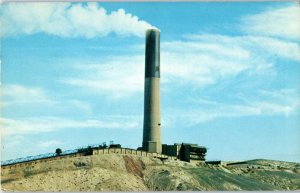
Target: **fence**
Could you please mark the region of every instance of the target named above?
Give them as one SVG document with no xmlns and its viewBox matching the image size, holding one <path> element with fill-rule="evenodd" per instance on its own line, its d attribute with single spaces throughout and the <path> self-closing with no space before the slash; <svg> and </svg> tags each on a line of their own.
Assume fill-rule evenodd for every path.
<svg viewBox="0 0 300 193">
<path fill-rule="evenodd" d="M 125 148 L 110 148 L 106 149 L 94 149 L 93 151 L 93 155 L 110 154 L 110 153 L 119 154 L 125 154 L 141 156 L 146 157 L 163 158 L 174 159 L 177 157 L 171 156 L 170 156 L 158 153 L 152 153 L 140 150 L 137 150 Z"/>
<path fill-rule="evenodd" d="M 41 155 L 32 157 L 30 157 L 19 159 L 14 160 L 14 162 L 6 162 L 6 165 L 1 165 L 2 170 L 3 169 L 8 168 L 6 169 L 11 169 L 18 168 L 26 166 L 31 166 L 38 163 L 47 162 L 57 160 L 74 157 L 79 157 L 85 155 L 81 153 L 77 153 L 74 151 L 67 151 L 69 152 L 57 156 L 54 154 L 44 154 L 44 156 Z M 176 160 L 177 158 L 173 156 L 170 156 L 158 153 L 152 153 L 144 151 L 125 148 L 104 148 L 102 149 L 93 149 L 93 155 L 115 154 L 132 155 L 146 157 L 151 157 L 155 158 L 164 159 Z M 18 161 L 20 162 L 15 162 Z"/>
</svg>

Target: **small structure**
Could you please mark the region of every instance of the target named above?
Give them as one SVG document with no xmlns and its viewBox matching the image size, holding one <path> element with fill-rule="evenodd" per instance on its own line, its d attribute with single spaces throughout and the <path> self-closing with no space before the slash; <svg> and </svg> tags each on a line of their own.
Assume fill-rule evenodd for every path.
<svg viewBox="0 0 300 193">
<path fill-rule="evenodd" d="M 109 148 L 121 148 L 121 145 L 119 144 L 111 144 L 110 143 Z"/>
<path fill-rule="evenodd" d="M 224 163 L 220 160 L 214 160 L 212 161 L 205 161 L 206 164 L 215 165 L 224 165 Z"/>
</svg>

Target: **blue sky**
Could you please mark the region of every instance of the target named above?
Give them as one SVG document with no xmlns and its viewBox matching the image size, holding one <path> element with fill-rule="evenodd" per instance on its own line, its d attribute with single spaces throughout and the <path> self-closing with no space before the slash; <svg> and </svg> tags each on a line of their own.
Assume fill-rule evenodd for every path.
<svg viewBox="0 0 300 193">
<path fill-rule="evenodd" d="M 300 95 L 300 9 L 296 2 L 206 3 L 160 3 L 5 3 L 1 9 L 2 30 L 1 35 L 2 121 L 2 160 L 53 152 L 58 147 L 67 150 L 91 144 L 113 141 L 134 149 L 142 145 L 144 70 L 144 54 L 145 30 L 154 27 L 161 29 L 161 98 L 162 142 L 169 144 L 187 142 L 196 143 L 208 147 L 207 160 L 243 160 L 260 158 L 300 162 L 300 103 L 299 99 Z"/>
</svg>

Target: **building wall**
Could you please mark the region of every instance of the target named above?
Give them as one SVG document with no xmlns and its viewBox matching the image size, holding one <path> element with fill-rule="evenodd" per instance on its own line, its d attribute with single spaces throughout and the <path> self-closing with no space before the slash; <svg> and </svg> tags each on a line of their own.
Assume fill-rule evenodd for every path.
<svg viewBox="0 0 300 193">
<path fill-rule="evenodd" d="M 169 155 L 169 156 L 173 156 L 177 157 L 178 153 L 177 152 L 177 146 L 175 145 L 171 145 L 163 144 L 162 147 L 162 154 Z"/>
<path fill-rule="evenodd" d="M 147 157 L 167 158 L 170 157 L 168 158 L 172 159 L 171 156 L 164 155 L 159 153 L 153 153 L 145 151 L 131 149 L 123 148 L 110 148 L 108 149 L 94 149 L 93 151 L 93 155 L 112 154 L 110 153 L 119 154 L 124 154 L 140 156 Z"/>
</svg>

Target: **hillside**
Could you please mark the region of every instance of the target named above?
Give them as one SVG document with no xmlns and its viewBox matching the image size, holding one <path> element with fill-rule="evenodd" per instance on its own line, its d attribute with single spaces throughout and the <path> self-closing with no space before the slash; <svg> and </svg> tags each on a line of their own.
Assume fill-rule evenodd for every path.
<svg viewBox="0 0 300 193">
<path fill-rule="evenodd" d="M 193 163 L 189 163 L 173 160 L 161 162 L 161 160 L 150 157 L 143 157 L 131 155 L 110 154 L 98 155 L 77 157 L 55 160 L 45 163 L 37 163 L 25 167 L 13 168 L 2 168 L 1 177 L 2 190 L 7 191 L 122 191 L 172 190 L 300 190 L 300 164 L 267 160 L 254 160 L 227 166 L 223 165 L 209 165 L 197 162 Z"/>
</svg>

